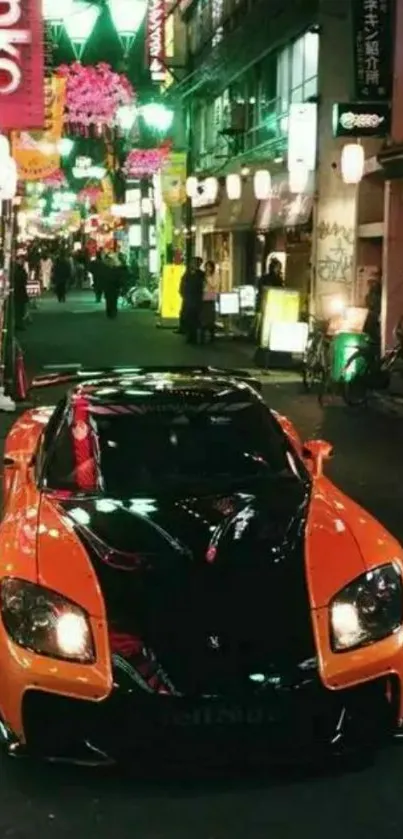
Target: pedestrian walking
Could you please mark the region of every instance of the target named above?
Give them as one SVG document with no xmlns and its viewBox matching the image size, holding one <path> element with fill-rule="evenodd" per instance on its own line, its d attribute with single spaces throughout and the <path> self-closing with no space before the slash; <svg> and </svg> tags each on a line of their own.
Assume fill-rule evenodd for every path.
<svg viewBox="0 0 403 839">
<path fill-rule="evenodd" d="M 49 253 L 45 252 L 42 257 L 40 263 L 40 282 L 42 291 L 47 291 L 50 289 L 52 274 L 53 266 L 53 262 L 51 257 Z"/>
<path fill-rule="evenodd" d="M 93 278 L 93 288 L 96 302 L 99 303 L 101 302 L 104 289 L 103 287 L 104 283 L 103 281 L 104 277 L 105 269 L 103 255 L 102 251 L 98 251 L 95 260 L 91 264 L 91 271 Z"/>
<path fill-rule="evenodd" d="M 121 266 L 119 261 L 115 254 L 108 254 L 105 259 L 104 270 L 104 291 L 106 306 L 106 315 L 108 319 L 116 319 L 118 312 L 118 301 L 121 289 Z"/>
<path fill-rule="evenodd" d="M 66 254 L 61 250 L 56 259 L 53 268 L 53 282 L 57 298 L 60 303 L 64 303 L 66 300 L 67 289 L 70 281 L 71 281 L 71 267 L 70 262 Z"/>
<path fill-rule="evenodd" d="M 22 255 L 17 257 L 17 260 L 14 266 L 14 274 L 13 278 L 14 290 L 14 304 L 15 326 L 16 330 L 21 330 L 25 329 L 25 320 L 27 312 L 27 308 L 29 300 L 27 291 L 28 275 L 24 265 L 25 261 L 25 257 Z"/>
</svg>

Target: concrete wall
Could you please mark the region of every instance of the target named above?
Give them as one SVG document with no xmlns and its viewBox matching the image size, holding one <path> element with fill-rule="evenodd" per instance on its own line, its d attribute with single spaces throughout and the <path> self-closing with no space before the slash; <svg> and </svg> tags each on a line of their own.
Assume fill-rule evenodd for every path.
<svg viewBox="0 0 403 839">
<path fill-rule="evenodd" d="M 315 308 L 320 312 L 327 295 L 336 293 L 344 295 L 349 299 L 353 298 L 355 266 L 355 250 L 357 215 L 357 187 L 343 184 L 340 169 L 340 157 L 344 141 L 332 137 L 332 115 L 334 103 L 350 101 L 353 97 L 353 56 L 349 0 L 321 0 L 320 11 L 319 107 L 318 124 L 319 152 L 316 249 L 314 269 Z"/>
</svg>

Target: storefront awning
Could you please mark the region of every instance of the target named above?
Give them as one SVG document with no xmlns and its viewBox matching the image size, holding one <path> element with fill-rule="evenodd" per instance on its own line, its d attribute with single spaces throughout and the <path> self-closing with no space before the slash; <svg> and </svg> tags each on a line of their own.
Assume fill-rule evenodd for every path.
<svg viewBox="0 0 403 839">
<path fill-rule="evenodd" d="M 289 190 L 287 173 L 280 173 L 272 178 L 272 198 L 261 202 L 257 213 L 255 226 L 258 231 L 266 231 L 281 228 L 288 228 L 297 227 L 307 224 L 311 219 L 314 197 L 314 179 L 313 174 L 304 193 L 292 194 Z"/>
<path fill-rule="evenodd" d="M 259 202 L 255 199 L 253 183 L 251 180 L 245 180 L 242 186 L 242 195 L 240 200 L 230 200 L 225 192 L 218 207 L 216 222 L 216 230 L 228 231 L 235 230 L 244 230 L 253 229 Z"/>
</svg>

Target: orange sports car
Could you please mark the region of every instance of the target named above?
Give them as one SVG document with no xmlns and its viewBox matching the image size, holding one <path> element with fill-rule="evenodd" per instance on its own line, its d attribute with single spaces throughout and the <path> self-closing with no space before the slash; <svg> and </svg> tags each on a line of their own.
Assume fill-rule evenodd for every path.
<svg viewBox="0 0 403 839">
<path fill-rule="evenodd" d="M 164 368 L 66 372 L 38 378 L 36 386 L 63 385 L 65 394 L 56 406 L 30 409 L 16 421 L 5 443 L 4 502 L 0 533 L 0 730 L 8 752 L 95 763 L 164 753 L 232 759 L 251 754 L 265 758 L 373 749 L 396 729 L 402 721 L 403 641 L 403 550 L 383 527 L 327 479 L 322 469 L 332 447 L 319 439 L 302 444 L 291 422 L 266 406 L 254 381 L 243 374 L 209 368 Z"/>
</svg>

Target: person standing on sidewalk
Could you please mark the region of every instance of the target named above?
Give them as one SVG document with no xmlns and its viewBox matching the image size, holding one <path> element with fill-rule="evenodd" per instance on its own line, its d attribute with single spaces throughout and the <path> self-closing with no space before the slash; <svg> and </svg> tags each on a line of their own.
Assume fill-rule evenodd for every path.
<svg viewBox="0 0 403 839">
<path fill-rule="evenodd" d="M 197 344 L 198 333 L 200 322 L 205 275 L 201 268 L 202 260 L 199 256 L 192 259 L 190 270 L 186 271 L 182 279 L 180 291 L 183 300 L 180 321 L 180 331 L 183 331 L 186 336 L 188 344 Z"/>
<path fill-rule="evenodd" d="M 216 303 L 218 295 L 220 291 L 220 279 L 216 271 L 216 267 L 214 261 L 208 260 L 205 266 L 205 279 L 203 291 L 203 297 L 201 310 L 200 327 L 200 339 L 202 344 L 204 343 L 208 334 L 212 343 L 215 338 L 216 314 Z"/>
</svg>

